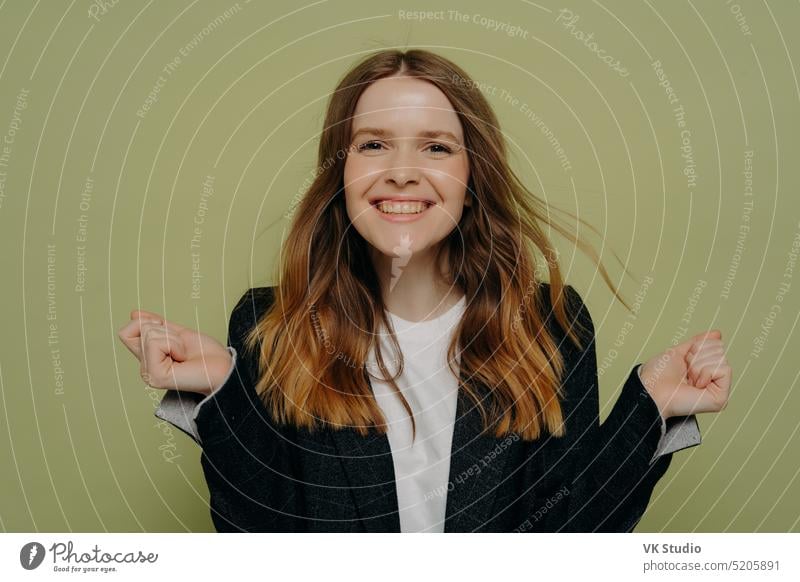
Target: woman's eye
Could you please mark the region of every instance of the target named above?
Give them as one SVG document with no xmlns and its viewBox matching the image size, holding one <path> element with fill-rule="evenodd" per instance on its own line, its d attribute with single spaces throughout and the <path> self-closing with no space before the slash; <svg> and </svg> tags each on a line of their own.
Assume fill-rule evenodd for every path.
<svg viewBox="0 0 800 582">
<path fill-rule="evenodd" d="M 372 152 L 379 151 L 384 146 L 380 142 L 374 141 L 370 141 L 364 143 L 357 146 L 358 152 Z"/>
<path fill-rule="evenodd" d="M 438 143 L 434 143 L 429 145 L 427 149 L 432 153 L 440 157 L 444 155 L 452 154 L 452 149 L 445 145 Z"/>
</svg>

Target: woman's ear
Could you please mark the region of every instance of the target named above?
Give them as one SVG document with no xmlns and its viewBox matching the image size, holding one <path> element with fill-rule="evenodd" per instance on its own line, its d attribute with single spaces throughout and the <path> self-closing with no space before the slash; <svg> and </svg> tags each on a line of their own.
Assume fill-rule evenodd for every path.
<svg viewBox="0 0 800 582">
<path fill-rule="evenodd" d="M 471 207 L 472 205 L 472 194 L 468 192 L 467 193 L 465 197 L 464 204 L 465 207 Z"/>
</svg>

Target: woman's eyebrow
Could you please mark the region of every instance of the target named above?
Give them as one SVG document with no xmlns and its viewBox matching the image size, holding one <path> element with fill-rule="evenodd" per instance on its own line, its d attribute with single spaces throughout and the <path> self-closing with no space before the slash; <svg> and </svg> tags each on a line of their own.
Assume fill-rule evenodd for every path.
<svg viewBox="0 0 800 582">
<path fill-rule="evenodd" d="M 367 134 L 382 137 L 390 137 L 393 135 L 391 131 L 382 128 L 364 127 L 355 132 L 352 137 L 353 141 L 358 136 L 362 134 Z M 427 138 L 447 137 L 457 143 L 459 140 L 452 132 L 444 130 L 424 130 L 418 133 L 418 137 Z"/>
</svg>

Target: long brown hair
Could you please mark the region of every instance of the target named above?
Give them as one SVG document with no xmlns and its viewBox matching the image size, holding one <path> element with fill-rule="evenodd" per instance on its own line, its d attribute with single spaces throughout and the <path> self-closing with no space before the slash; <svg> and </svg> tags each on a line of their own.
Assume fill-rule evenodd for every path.
<svg viewBox="0 0 800 582">
<path fill-rule="evenodd" d="M 578 319 L 568 320 L 564 289 L 555 250 L 541 226 L 547 223 L 594 259 L 611 290 L 622 301 L 593 248 L 556 221 L 543 202 L 527 190 L 508 165 L 504 140 L 492 108 L 465 72 L 446 58 L 425 50 L 382 50 L 365 58 L 344 75 L 330 99 L 318 149 L 318 174 L 297 207 L 281 258 L 274 302 L 246 337 L 246 348 L 259 351 L 259 378 L 255 389 L 276 421 L 312 431 L 321 425 L 336 429 L 349 426 L 366 436 L 370 427 L 385 433 L 386 422 L 373 396 L 366 371 L 369 349 L 374 347 L 380 368 L 414 421 L 411 409 L 395 383 L 403 369 L 401 350 L 396 377 L 387 372 L 376 336 L 381 323 L 390 331 L 377 276 L 370 258 L 369 245 L 351 225 L 345 206 L 343 178 L 353 116 L 360 95 L 374 81 L 399 74 L 419 77 L 437 86 L 450 101 L 462 124 L 470 171 L 467 195 L 475 197 L 471 206 L 466 208 L 458 226 L 440 245 L 439 252 L 445 252 L 453 281 L 466 295 L 466 309 L 448 348 L 449 365 L 469 399 L 479 408 L 485 431 L 501 437 L 513 431 L 526 441 L 538 438 L 543 430 L 561 437 L 564 433 L 560 401 L 564 360 L 544 321 L 536 268 L 539 260 L 548 266 L 552 314 L 572 342 L 582 348 Z M 480 399 L 472 382 L 489 387 L 491 398 Z M 460 369 L 456 369 L 455 355 L 460 348 Z"/>
</svg>

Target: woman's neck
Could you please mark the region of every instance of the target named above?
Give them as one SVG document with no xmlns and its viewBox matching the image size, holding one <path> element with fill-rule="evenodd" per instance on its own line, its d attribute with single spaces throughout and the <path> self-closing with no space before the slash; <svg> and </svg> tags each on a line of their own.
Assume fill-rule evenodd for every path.
<svg viewBox="0 0 800 582">
<path fill-rule="evenodd" d="M 387 310 L 401 318 L 410 321 L 420 321 L 433 319 L 449 311 L 464 295 L 461 289 L 449 283 L 442 274 L 441 263 L 438 269 L 435 263 L 435 250 L 430 250 L 426 253 L 418 253 L 405 260 L 380 254 L 373 259 L 381 286 L 384 305 Z M 445 257 L 441 262 L 447 264 Z"/>
</svg>

